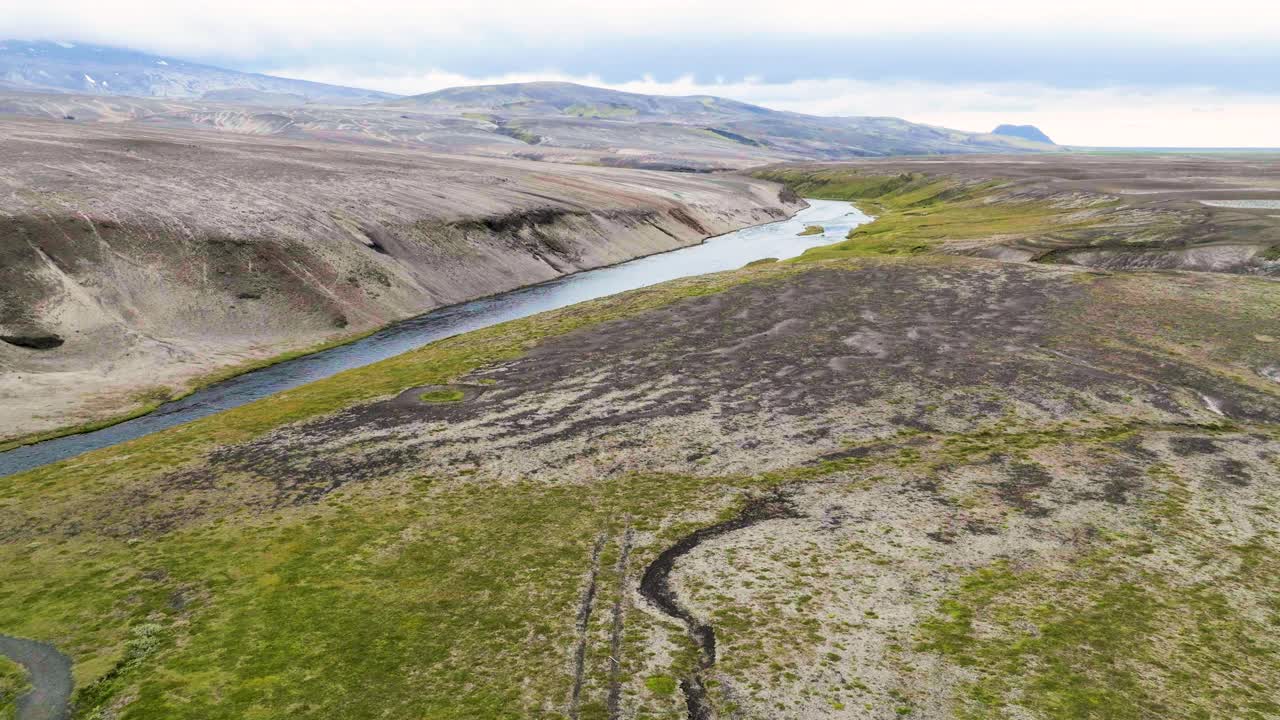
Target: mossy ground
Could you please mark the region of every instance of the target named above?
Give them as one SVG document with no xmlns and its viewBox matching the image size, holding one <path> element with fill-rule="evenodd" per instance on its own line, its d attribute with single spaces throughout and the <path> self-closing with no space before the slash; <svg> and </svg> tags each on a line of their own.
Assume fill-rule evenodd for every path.
<svg viewBox="0 0 1280 720">
<path fill-rule="evenodd" d="M 784 183 L 797 193 L 807 197 L 851 201 L 877 217 L 874 222 L 852 229 L 846 241 L 809 250 L 800 258 L 800 262 L 846 257 L 918 254 L 936 249 L 944 242 L 1041 233 L 1061 233 L 1091 227 L 1097 220 L 1081 215 L 1080 208 L 1038 200 L 1011 200 L 993 204 L 990 196 L 1001 186 L 998 181 L 971 182 L 919 173 L 907 173 L 885 176 L 861 170 L 796 170 L 759 170 L 755 176 Z"/>
<path fill-rule="evenodd" d="M 16 716 L 16 699 L 28 689 L 27 677 L 23 668 L 3 657 L 0 657 L 0 720 L 14 720 Z"/>
<path fill-rule="evenodd" d="M 637 531 L 657 532 L 672 503 L 697 503 L 710 484 L 702 478 L 637 477 L 591 488 L 415 480 L 395 490 L 345 495 L 326 508 L 287 513 L 232 527 L 205 526 L 91 555 L 71 542 L 57 548 L 71 557 L 52 581 L 88 592 L 97 563 L 111 563 L 117 585 L 99 597 L 116 614 L 161 627 L 156 653 L 131 662 L 127 642 L 110 653 L 115 659 L 104 686 L 91 683 L 80 693 L 83 706 L 107 707 L 126 689 L 136 696 L 124 717 L 275 717 L 282 711 L 296 717 L 371 717 L 492 718 L 557 717 L 564 713 L 565 690 L 571 683 L 567 649 L 573 645 L 572 626 L 557 620 L 572 616 L 582 581 L 584 543 L 601 531 L 621 531 L 624 516 Z M 29 563 L 17 562 L 17 583 L 31 582 Z M 174 609 L 173 597 L 190 587 L 182 609 Z M 4 625 L 22 622 L 7 612 Z"/>
<path fill-rule="evenodd" d="M 1107 534 L 1067 562 L 1056 566 L 1018 568 L 1003 560 L 969 575 L 938 605 L 938 613 L 920 625 L 917 650 L 939 653 L 960 666 L 974 669 L 977 678 L 964 684 L 957 700 L 959 717 L 987 718 L 1015 716 L 1015 707 L 1043 718 L 1268 718 L 1280 713 L 1280 644 L 1274 640 L 1274 628 L 1279 619 L 1272 600 L 1280 590 L 1279 558 L 1272 531 L 1265 530 L 1241 544 L 1229 544 L 1213 526 L 1223 523 L 1226 513 L 1205 496 L 1192 497 L 1186 480 L 1166 466 L 1153 465 L 1147 473 L 1159 488 L 1140 527 Z M 1192 563 L 1196 573 L 1172 567 L 1177 563 Z"/>
<path fill-rule="evenodd" d="M 809 252 L 815 257 L 946 252 L 1012 260 L 1081 265 L 1107 269 L 1179 269 L 1277 276 L 1280 272 L 1274 264 L 1280 227 L 1275 214 L 1208 207 L 1194 200 L 1194 191 L 1249 192 L 1258 184 L 1241 171 L 1244 165 L 1222 156 L 1201 164 L 1190 158 L 1132 156 L 1123 161 L 1076 156 L 1051 158 L 956 159 L 948 160 L 905 158 L 894 160 L 781 166 L 756 170 L 754 175 L 784 183 L 791 190 L 810 197 L 851 200 L 880 218 L 851 232 L 848 242 Z"/>
<path fill-rule="evenodd" d="M 419 399 L 424 402 L 434 403 L 449 402 L 459 402 L 465 398 L 465 391 L 458 389 L 441 389 L 426 392 L 419 395 Z"/>
<path fill-rule="evenodd" d="M 1057 208 L 983 208 L 968 196 L 909 177 L 881 192 L 889 258 L 869 258 L 868 245 L 649 288 L 463 335 L 175 429 L 0 481 L 0 631 L 52 641 L 75 660 L 79 717 L 255 717 L 606 718 L 615 691 L 628 717 L 679 718 L 687 712 L 677 683 L 698 661 L 684 628 L 646 605 L 634 589 L 641 570 L 676 539 L 734 515 L 749 496 L 782 487 L 798 514 L 730 535 L 683 558 L 674 579 L 682 600 L 716 629 L 721 651 L 707 687 L 717 707 L 749 717 L 1264 717 L 1275 714 L 1277 557 L 1274 479 L 1280 470 L 1275 389 L 1255 371 L 1279 337 L 1273 284 L 1248 278 L 1109 275 L 896 252 L 935 232 L 916 212 L 936 206 L 950 229 L 1059 222 Z M 479 372 L 492 383 L 479 400 L 359 414 L 408 388 L 448 384 Z M 1208 411 L 1198 393 L 1219 395 L 1234 418 Z M 413 452 L 360 466 L 386 447 Z M 322 484 L 323 493 L 298 492 L 290 483 Z"/>
</svg>

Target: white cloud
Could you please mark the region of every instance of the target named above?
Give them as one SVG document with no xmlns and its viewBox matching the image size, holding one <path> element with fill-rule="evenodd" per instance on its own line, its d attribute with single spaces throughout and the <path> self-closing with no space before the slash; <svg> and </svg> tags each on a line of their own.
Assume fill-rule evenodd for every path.
<svg viewBox="0 0 1280 720">
<path fill-rule="evenodd" d="M 1231 93 L 1204 87 L 1152 89 L 1134 88 L 1063 89 L 1031 84 L 948 84 L 921 82 L 868 82 L 842 78 L 802 80 L 785 83 L 768 83 L 749 78 L 738 82 L 698 83 L 691 75 L 667 82 L 648 77 L 621 83 L 606 83 L 596 76 L 573 76 L 551 71 L 478 77 L 436 70 L 419 73 L 404 72 L 373 75 L 353 73 L 337 68 L 277 69 L 272 74 L 414 95 L 454 86 L 551 80 L 574 82 L 631 92 L 666 95 L 717 95 L 782 110 L 821 115 L 882 115 L 970 131 L 989 131 L 1000 123 L 1035 124 L 1061 144 L 1138 147 L 1280 147 L 1280 97 Z"/>
<path fill-rule="evenodd" d="M 801 0 L 785 3 L 768 0 L 653 0 L 609 3 L 596 0 L 492 0 L 488 2 L 425 0 L 366 0 L 360 3 L 310 0 L 221 0 L 217 3 L 174 0 L 58 0 L 51 2 L 0 0 L 0 34 L 25 36 L 68 37 L 138 46 L 176 53 L 258 57 L 265 47 L 300 49 L 321 45 L 373 45 L 386 48 L 411 48 L 430 40 L 477 41 L 511 38 L 570 44 L 599 36 L 653 37 L 677 35 L 696 43 L 698 36 L 744 33 L 791 34 L 820 38 L 929 33 L 1051 32 L 1148 36 L 1204 42 L 1231 38 L 1273 39 L 1280 36 L 1280 4 L 1270 0 L 1083 0 L 1043 2 L 1032 0 L 917 0 L 908 7 L 897 3 L 862 3 L 845 0 Z"/>
<path fill-rule="evenodd" d="M 857 61 L 809 69 L 802 60 L 770 59 L 763 67 L 787 77 L 834 77 L 781 83 L 739 78 L 700 84 L 689 77 L 665 81 L 641 78 L 611 86 L 641 92 L 721 95 L 778 108 L 818 114 L 889 115 L 965 129 L 986 130 L 1001 122 L 1034 123 L 1063 143 L 1122 145 L 1280 145 L 1280 90 L 1254 96 L 1225 87 L 1267 88 L 1280 40 L 1280 3 L 1275 0 L 971 0 L 917 0 L 909 5 L 838 0 L 653 0 L 611 3 L 594 0 L 489 0 L 366 0 L 356 3 L 327 0 L 172 0 L 162 3 L 151 0 L 0 0 L 0 36 L 99 42 L 185 57 L 237 58 L 245 66 L 260 70 L 263 63 L 296 63 L 281 74 L 410 94 L 478 82 L 568 79 L 602 86 L 598 76 L 571 77 L 514 64 L 536 57 L 577 57 L 576 69 L 607 71 L 613 79 L 647 68 L 646 48 L 742 39 L 744 57 L 751 57 L 754 43 L 799 39 L 856 53 L 859 41 L 887 49 L 885 63 L 915 58 L 913 81 L 858 80 Z M 947 54 L 930 57 L 930 38 L 946 42 L 951 54 L 979 35 L 994 46 L 995 65 L 951 85 Z M 979 83 L 977 79 L 1014 77 L 1027 44 L 1043 40 L 1051 51 L 1031 78 L 1041 84 Z M 1215 57 L 1227 70 L 1207 78 L 1221 88 L 1175 88 L 1177 76 L 1196 70 L 1199 57 Z M 1095 72 L 1088 48 L 1132 48 L 1132 57 L 1112 52 Z M 448 66 L 451 70 L 377 70 L 375 62 Z M 1053 77 L 1053 52 L 1068 55 L 1070 70 Z M 1127 82 L 1160 82 L 1161 90 L 1107 86 Z M 626 46 L 628 56 L 602 57 L 598 49 Z M 495 78 L 475 75 L 508 67 L 522 72 Z M 720 66 L 703 68 L 694 60 L 690 72 L 720 72 Z M 758 64 L 738 64 L 741 73 L 762 72 Z M 477 59 L 501 55 L 502 63 L 487 65 Z M 1158 46 L 1162 55 L 1149 55 L 1141 48 Z M 1056 82 L 1084 89 L 1054 88 Z"/>
</svg>

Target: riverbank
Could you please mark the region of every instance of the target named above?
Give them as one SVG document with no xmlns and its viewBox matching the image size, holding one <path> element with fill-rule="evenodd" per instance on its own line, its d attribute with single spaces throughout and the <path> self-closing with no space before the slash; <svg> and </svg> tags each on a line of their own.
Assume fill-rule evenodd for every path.
<svg viewBox="0 0 1280 720">
<path fill-rule="evenodd" d="M 16 121 L 0 149 L 18 160 L 3 170 L 4 179 L 20 189 L 0 202 L 5 232 L 23 239 L 0 266 L 0 281 L 13 297 L 0 312 L 0 336 L 55 337 L 62 342 L 39 350 L 0 342 L 0 421 L 6 445 L 111 423 L 232 373 L 367 332 L 428 310 L 699 242 L 707 236 L 787 216 L 800 205 L 769 182 L 730 176 L 700 176 L 480 158 L 458 158 L 423 152 L 134 129 Z M 243 178 L 228 187 L 225 177 Z"/>
<path fill-rule="evenodd" d="M 434 340 L 519 317 L 692 274 L 736 268 L 763 258 L 789 257 L 844 237 L 852 227 L 869 219 L 845 203 L 815 200 L 789 220 L 766 223 L 711 238 L 696 245 L 603 268 L 570 274 L 552 281 L 437 310 L 366 335 L 360 339 L 313 354 L 304 355 L 208 386 L 184 399 L 164 404 L 153 413 L 85 434 L 60 438 L 0 453 L 0 476 L 115 444 L 243 404 L 346 370 L 408 351 Z M 830 228 L 826 234 L 796 237 L 796 230 L 812 219 L 822 221 Z"/>
<path fill-rule="evenodd" d="M 118 415 L 0 441 L 0 453 L 50 440 L 97 431 L 153 413 L 164 406 L 187 398 L 203 389 L 248 373 L 272 367 L 281 363 L 353 343 L 401 323 L 411 320 L 414 316 L 393 320 L 379 327 L 343 335 L 339 338 L 303 348 L 284 351 L 261 359 L 248 359 L 236 365 L 221 369 L 186 383 L 185 390 L 175 393 L 167 386 L 145 387 L 132 392 L 130 396 L 149 398 L 142 404 Z M 676 251 L 681 247 L 667 250 L 661 250 L 597 267 L 582 268 L 555 278 L 515 288 L 466 299 L 450 305 L 427 309 L 422 315 L 452 308 L 471 302 L 488 299 L 510 291 L 533 288 L 584 272 L 606 269 L 639 259 Z M 746 227 L 756 227 L 779 221 L 774 219 Z M 803 206 L 796 209 L 797 213 L 810 205 L 802 200 Z M 705 242 L 717 236 L 703 237 L 699 242 Z"/>
<path fill-rule="evenodd" d="M 14 449 L 64 437 L 89 433 L 114 426 L 152 413 L 170 403 L 180 401 L 206 388 L 246 374 L 298 358 L 356 342 L 386 327 L 351 334 L 304 348 L 284 351 L 261 359 L 248 359 L 237 365 L 218 370 L 192 381 L 181 391 L 176 393 L 166 386 L 143 388 L 131 396 L 148 398 L 144 403 L 120 414 L 76 425 L 71 425 L 0 441 L 0 454 Z"/>
</svg>

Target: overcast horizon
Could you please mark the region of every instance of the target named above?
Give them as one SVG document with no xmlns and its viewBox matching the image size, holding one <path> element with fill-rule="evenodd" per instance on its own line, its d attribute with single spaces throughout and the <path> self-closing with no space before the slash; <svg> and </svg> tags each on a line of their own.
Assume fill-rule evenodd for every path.
<svg viewBox="0 0 1280 720">
<path fill-rule="evenodd" d="M 1034 9 L 1004 0 L 957 6 L 932 0 L 912 6 L 910 14 L 822 2 L 790 3 L 785 12 L 765 2 L 679 4 L 666 0 L 641 7 L 603 8 L 575 0 L 485 6 L 372 0 L 357 7 L 294 2 L 254 3 L 238 0 L 211 5 L 173 3 L 158 7 L 134 0 L 93 3 L 68 0 L 37 6 L 0 1 L 0 37 L 109 44 L 237 69 L 412 95 L 457 85 L 559 80 L 652 94 L 712 94 L 778 109 L 822 115 L 879 115 L 973 131 L 988 131 L 1000 123 L 1034 124 L 1063 145 L 1137 147 L 1277 147 L 1280 138 L 1280 9 L 1254 0 L 1230 0 L 1213 4 L 1092 1 Z"/>
</svg>

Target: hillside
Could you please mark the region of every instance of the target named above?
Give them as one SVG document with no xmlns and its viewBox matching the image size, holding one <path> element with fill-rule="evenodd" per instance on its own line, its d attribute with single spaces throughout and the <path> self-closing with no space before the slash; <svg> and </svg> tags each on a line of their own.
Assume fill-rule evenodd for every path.
<svg viewBox="0 0 1280 720">
<path fill-rule="evenodd" d="M 1054 145 L 1053 141 L 1042 131 L 1038 128 L 1032 125 L 1021 125 L 1001 124 L 992 131 L 993 135 L 1009 137 L 1018 137 L 1029 141 L 1041 143 L 1049 145 Z"/>
<path fill-rule="evenodd" d="M 775 114 L 775 111 L 745 103 L 709 96 L 660 96 L 626 92 L 565 82 L 529 82 L 509 84 L 455 87 L 424 94 L 396 99 L 392 104 L 407 105 L 453 112 L 498 112 L 515 115 L 565 115 L 581 117 L 610 118 L 660 117 L 689 121 L 695 118 L 720 118 Z"/>
<path fill-rule="evenodd" d="M 782 161 L 835 159 L 900 154 L 970 154 L 982 152 L 1040 152 L 1058 149 L 1015 138 L 966 133 L 916 124 L 893 118 L 829 118 L 777 112 L 720 99 L 684 112 L 685 104 L 652 95 L 652 109 L 630 113 L 627 109 L 600 104 L 563 107 L 490 104 L 457 105 L 447 102 L 340 105 L 310 105 L 293 96 L 243 91 L 213 92 L 202 100 L 0 91 L 0 114 L 56 119 L 72 122 L 122 122 L 138 125 L 425 149 L 437 152 L 691 172 L 744 168 Z"/>
<path fill-rule="evenodd" d="M 0 142 L 0 182 L 9 189 L 0 202 L 0 439 L 96 420 L 153 404 L 229 369 L 253 364 L 286 352 L 344 338 L 438 307 L 697 242 L 708 236 L 786 216 L 801 206 L 769 182 L 737 177 L 705 177 L 438 155 L 420 151 L 99 124 L 9 119 Z"/>
<path fill-rule="evenodd" d="M 580 146 L 597 136 L 614 133 L 618 142 L 639 142 L 648 133 L 671 132 L 666 142 L 688 144 L 691 148 L 712 142 L 737 144 L 740 152 L 762 154 L 770 152 L 790 157 L 831 158 L 909 154 L 1047 151 L 1051 145 L 994 134 L 967 133 L 880 117 L 825 117 L 778 111 L 714 96 L 667 97 L 630 93 L 561 82 L 526 83 L 455 88 L 389 101 L 388 105 L 425 112 L 485 118 L 496 125 L 519 129 L 526 142 L 540 146 Z"/>
<path fill-rule="evenodd" d="M 1009 135 L 962 132 L 885 117 L 826 117 L 779 111 L 713 96 L 674 97 L 636 94 L 569 83 L 545 82 L 452 88 L 408 97 L 227 70 L 134 51 L 65 43 L 0 41 L 0 113 L 81 122 L 122 122 L 152 126 L 420 148 L 441 152 L 693 172 L 741 168 L 781 161 L 841 159 L 895 155 L 1054 151 L 1056 146 Z"/>
<path fill-rule="evenodd" d="M 72 93 L 84 95 L 225 99 L 230 98 L 289 103 L 307 102 L 352 103 L 372 102 L 391 98 L 391 94 L 230 70 L 132 50 L 87 44 L 0 40 L 0 89 Z"/>
</svg>

